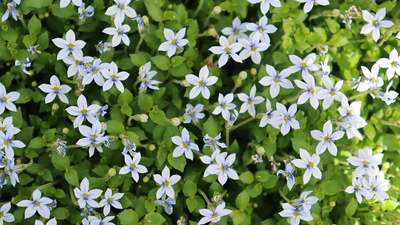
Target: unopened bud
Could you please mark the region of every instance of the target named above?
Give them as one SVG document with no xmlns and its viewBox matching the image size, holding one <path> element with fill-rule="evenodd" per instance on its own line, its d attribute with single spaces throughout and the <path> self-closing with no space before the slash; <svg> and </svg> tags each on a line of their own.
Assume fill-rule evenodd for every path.
<svg viewBox="0 0 400 225">
<path fill-rule="evenodd" d="M 64 127 L 62 131 L 64 135 L 65 134 L 68 134 L 69 132 L 69 128 L 65 127 Z"/>
<path fill-rule="evenodd" d="M 155 150 L 156 146 L 154 144 L 150 144 L 149 147 L 150 152 L 151 151 Z"/>
<path fill-rule="evenodd" d="M 373 209 L 371 210 L 375 211 L 379 211 L 380 209 L 381 208 L 377 205 L 373 206 Z"/>
<path fill-rule="evenodd" d="M 149 20 L 147 16 L 142 16 L 143 21 L 146 29 L 149 29 L 150 24 L 149 26 Z"/>
<path fill-rule="evenodd" d="M 101 126 L 102 128 L 101 133 L 105 132 L 107 129 L 107 124 L 105 122 L 101 122 Z"/>
<path fill-rule="evenodd" d="M 59 109 L 59 105 L 56 103 L 55 102 L 52 106 L 52 111 L 57 111 Z"/>
<path fill-rule="evenodd" d="M 44 19 L 44 15 L 43 14 L 39 14 L 38 17 L 40 20 Z"/>
<path fill-rule="evenodd" d="M 339 9 L 335 9 L 333 10 L 332 11 L 332 16 L 336 17 L 340 15 L 340 10 Z"/>
<path fill-rule="evenodd" d="M 257 70 L 254 68 L 253 67 L 250 71 L 250 72 L 253 76 L 257 75 Z"/>
<path fill-rule="evenodd" d="M 218 14 L 220 13 L 222 9 L 221 8 L 220 6 L 215 6 L 213 9 L 213 14 L 217 15 Z"/>
<path fill-rule="evenodd" d="M 110 168 L 108 172 L 108 176 L 112 177 L 116 175 L 116 170 L 114 168 Z"/>
<path fill-rule="evenodd" d="M 387 171 L 390 165 L 389 162 L 384 162 L 382 165 L 382 171 L 385 172 Z"/>
<path fill-rule="evenodd" d="M 256 204 L 255 202 L 253 205 L 253 208 L 257 208 L 258 206 L 257 202 Z"/>
<path fill-rule="evenodd" d="M 45 12 L 44 15 L 45 18 L 48 18 L 49 17 L 49 13 L 47 12 Z"/>
<path fill-rule="evenodd" d="M 242 81 L 246 79 L 247 77 L 247 72 L 243 71 L 239 73 L 239 77 Z"/>
<path fill-rule="evenodd" d="M 217 35 L 217 32 L 215 28 L 213 27 L 208 30 L 208 34 L 209 36 L 213 36 Z"/>
<path fill-rule="evenodd" d="M 36 87 L 37 86 L 37 82 L 35 81 L 33 81 L 31 85 L 33 86 L 31 87 Z"/>
<path fill-rule="evenodd" d="M 140 114 L 139 117 L 139 121 L 143 123 L 146 123 L 148 120 L 148 116 L 145 114 Z"/>
<path fill-rule="evenodd" d="M 172 9 L 173 7 L 172 3 L 171 5 L 170 3 L 168 6 L 168 9 Z"/>
<path fill-rule="evenodd" d="M 181 81 L 181 86 L 186 87 L 190 87 L 191 85 L 188 81 L 184 80 Z"/>
<path fill-rule="evenodd" d="M 149 177 L 147 176 L 146 175 L 143 179 L 144 184 L 145 183 L 149 182 Z"/>
<path fill-rule="evenodd" d="M 257 154 L 261 155 L 261 156 L 265 154 L 265 150 L 262 146 L 258 146 L 260 147 L 257 147 L 256 152 L 257 150 Z"/>
<path fill-rule="evenodd" d="M 175 117 L 176 118 L 172 118 L 170 121 L 171 124 L 175 126 L 179 126 L 181 122 L 181 120 L 179 118 Z"/>
<path fill-rule="evenodd" d="M 335 201 L 330 201 L 329 204 L 330 207 L 334 207 L 336 205 Z"/>
</svg>

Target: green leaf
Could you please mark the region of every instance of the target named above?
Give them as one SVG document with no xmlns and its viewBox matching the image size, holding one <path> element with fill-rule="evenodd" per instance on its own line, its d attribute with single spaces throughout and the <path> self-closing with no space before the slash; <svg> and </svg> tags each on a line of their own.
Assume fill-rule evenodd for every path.
<svg viewBox="0 0 400 225">
<path fill-rule="evenodd" d="M 185 21 L 188 17 L 188 14 L 185 8 L 185 7 L 181 2 L 177 7 L 176 11 L 177 13 L 178 18 L 181 22 Z"/>
<path fill-rule="evenodd" d="M 147 212 L 151 213 L 149 212 L 154 212 L 156 208 L 154 201 L 153 201 L 149 199 L 150 200 L 145 201 L 145 207 L 147 211 Z"/>
<path fill-rule="evenodd" d="M 51 211 L 51 215 L 53 215 L 50 217 L 54 217 L 58 220 L 63 220 L 67 219 L 70 215 L 69 211 L 65 208 L 61 208 L 57 207 L 57 208 Z"/>
<path fill-rule="evenodd" d="M 333 195 L 341 191 L 342 188 L 339 182 L 331 180 L 325 180 L 327 181 L 323 181 L 321 185 L 322 189 L 323 190 L 325 195 Z"/>
<path fill-rule="evenodd" d="M 147 214 L 144 219 L 144 224 L 155 225 L 160 225 L 166 221 L 166 220 L 162 215 L 158 213 L 153 212 L 148 214 Z"/>
<path fill-rule="evenodd" d="M 23 41 L 24 45 L 28 48 L 33 45 L 34 45 L 35 41 L 36 43 L 37 38 L 36 36 L 26 35 L 25 35 L 23 39 Z"/>
<path fill-rule="evenodd" d="M 130 54 L 130 58 L 133 64 L 134 64 L 138 67 L 139 67 L 145 64 L 146 62 L 146 61 L 145 57 L 139 54 Z"/>
<path fill-rule="evenodd" d="M 154 57 L 151 57 L 151 60 L 159 69 L 164 71 L 169 70 L 170 66 L 170 61 L 168 57 L 166 56 L 160 55 L 158 55 Z"/>
<path fill-rule="evenodd" d="M 31 34 L 33 32 L 34 35 L 39 35 L 41 31 L 42 27 L 41 22 L 36 16 L 37 15 L 33 15 L 29 21 L 28 24 L 28 29 Z"/>
<path fill-rule="evenodd" d="M 391 211 L 395 209 L 396 209 L 399 204 L 399 203 L 393 200 L 387 199 L 386 199 L 381 206 L 382 210 L 387 211 Z"/>
<path fill-rule="evenodd" d="M 43 172 L 42 176 L 45 181 L 47 181 L 52 182 L 53 180 L 52 174 L 50 170 L 46 169 L 44 169 Z"/>
<path fill-rule="evenodd" d="M 63 170 L 65 170 L 69 168 L 70 162 L 69 158 L 66 156 L 64 157 L 58 154 L 54 153 L 52 155 L 52 163 L 55 168 L 62 171 Z"/>
<path fill-rule="evenodd" d="M 37 0 L 33 1 L 28 1 L 26 2 L 26 6 L 32 7 L 35 8 L 40 8 L 49 6 L 52 2 L 52 0 Z"/>
<path fill-rule="evenodd" d="M 109 120 L 106 122 L 107 128 L 107 132 L 114 135 L 118 135 L 117 136 L 123 133 L 124 133 L 125 129 L 124 125 L 121 122 L 113 120 Z"/>
<path fill-rule="evenodd" d="M 37 137 L 33 139 L 32 139 L 28 146 L 28 148 L 31 148 L 38 149 L 43 147 L 46 146 L 46 141 L 41 137 Z"/>
<path fill-rule="evenodd" d="M 130 209 L 127 209 L 117 215 L 118 218 L 121 225 L 136 225 L 138 222 L 138 216 L 136 212 L 134 210 Z"/>
<path fill-rule="evenodd" d="M 24 173 L 23 173 L 19 175 L 19 185 L 25 185 L 33 181 L 35 179 L 31 177 L 28 174 Z"/>
<path fill-rule="evenodd" d="M 51 141 L 54 137 L 56 130 L 54 127 L 53 129 L 51 129 L 47 130 L 43 136 L 43 139 L 46 141 Z"/>
<path fill-rule="evenodd" d="M 150 95 L 142 93 L 139 93 L 138 102 L 139 107 L 142 111 L 147 112 L 153 107 L 153 99 Z"/>
<path fill-rule="evenodd" d="M 124 91 L 124 92 L 118 96 L 118 104 L 121 106 L 125 104 L 128 104 L 132 102 L 133 100 L 133 95 L 126 87 Z"/>
<path fill-rule="evenodd" d="M 203 135 L 204 137 L 207 133 L 208 134 L 212 137 L 214 137 L 218 135 L 220 131 L 221 127 L 213 118 L 213 116 L 209 116 L 209 117 L 205 123 L 204 122 L 203 129 Z"/>
<path fill-rule="evenodd" d="M 71 169 L 67 170 L 64 176 L 68 183 L 74 186 L 78 187 L 79 185 L 79 178 L 77 173 L 75 169 Z"/>
<path fill-rule="evenodd" d="M 229 215 L 232 218 L 233 222 L 234 225 L 238 225 L 242 224 L 246 217 L 246 215 L 244 211 L 240 210 L 236 210 Z"/>
<path fill-rule="evenodd" d="M 358 205 L 358 204 L 357 200 L 353 197 L 350 201 L 346 208 L 345 207 L 345 212 L 348 217 L 349 217 L 353 216 L 357 209 Z"/>
<path fill-rule="evenodd" d="M 183 188 L 183 192 L 185 196 L 190 197 L 194 196 L 197 192 L 197 185 L 190 180 L 187 180 L 184 185 Z"/>
<path fill-rule="evenodd" d="M 121 107 L 121 112 L 129 117 L 132 115 L 132 111 L 131 107 L 129 107 L 127 103 L 124 103 Z"/>
<path fill-rule="evenodd" d="M 177 13 L 173 11 L 165 11 L 163 15 L 163 20 L 177 20 L 178 18 Z"/>
<path fill-rule="evenodd" d="M 149 14 L 152 18 L 154 20 L 158 22 L 161 21 L 163 14 L 162 10 L 157 6 L 158 5 L 153 3 L 155 2 L 151 0 L 147 0 L 144 2 L 147 10 Z"/>
<path fill-rule="evenodd" d="M 254 178 L 253 174 L 249 171 L 247 171 L 243 173 L 239 176 L 239 180 L 246 184 L 250 184 L 253 183 L 254 179 Z"/>
<path fill-rule="evenodd" d="M 186 58 L 181 56 L 174 56 L 173 58 L 172 56 L 171 63 L 172 67 L 176 67 L 180 65 L 180 64 L 186 60 Z"/>
<path fill-rule="evenodd" d="M 176 77 L 183 77 L 189 74 L 192 74 L 193 73 L 192 69 L 187 66 L 185 62 L 184 64 L 180 64 L 180 65 L 171 69 L 171 74 Z"/>
<path fill-rule="evenodd" d="M 347 38 L 342 35 L 339 33 L 335 34 L 334 34 L 330 40 L 330 43 L 334 46 L 338 47 L 345 46 L 348 42 Z"/>
<path fill-rule="evenodd" d="M 256 180 L 260 182 L 265 182 L 269 180 L 271 176 L 267 171 L 257 171 L 255 175 Z"/>
<path fill-rule="evenodd" d="M 190 197 L 186 199 L 186 204 L 190 213 L 194 212 L 192 211 L 196 209 L 197 205 L 197 200 L 195 198 L 191 197 Z"/>
<path fill-rule="evenodd" d="M 164 125 L 166 121 L 166 117 L 164 112 L 160 109 L 159 110 L 157 105 L 156 104 L 150 112 L 149 115 L 151 120 L 157 124 L 160 125 Z"/>
<path fill-rule="evenodd" d="M 240 208 L 238 209 L 242 209 L 246 208 L 250 200 L 250 198 L 246 191 L 245 190 L 243 191 L 237 196 L 235 201 L 236 207 Z"/>
<path fill-rule="evenodd" d="M 169 152 L 168 157 L 168 163 L 173 167 L 178 170 L 182 172 L 184 172 L 184 169 L 186 165 L 186 159 L 184 155 L 182 155 L 179 157 L 173 157 L 171 152 L 170 154 Z"/>
</svg>

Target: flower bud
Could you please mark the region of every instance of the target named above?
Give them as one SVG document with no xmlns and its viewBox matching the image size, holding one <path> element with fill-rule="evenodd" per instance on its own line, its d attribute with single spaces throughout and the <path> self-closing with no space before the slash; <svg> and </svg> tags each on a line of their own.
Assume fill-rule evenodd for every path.
<svg viewBox="0 0 400 225">
<path fill-rule="evenodd" d="M 116 174 L 116 170 L 114 168 L 110 168 L 108 172 L 108 176 L 111 177 L 115 176 Z"/>
<path fill-rule="evenodd" d="M 143 179 L 144 184 L 145 183 L 149 182 L 149 177 L 147 176 L 146 175 Z"/>
<path fill-rule="evenodd" d="M 390 163 L 388 162 L 384 162 L 382 165 L 382 171 L 386 173 L 390 165 Z"/>
<path fill-rule="evenodd" d="M 107 129 L 107 124 L 105 122 L 101 122 L 101 126 L 102 128 L 101 133 L 105 132 Z"/>
<path fill-rule="evenodd" d="M 191 85 L 188 81 L 184 80 L 181 81 L 181 86 L 186 87 L 190 87 Z"/>
<path fill-rule="evenodd" d="M 143 123 L 146 123 L 148 120 L 148 116 L 145 114 L 140 114 L 139 117 L 139 121 Z"/>
<path fill-rule="evenodd" d="M 380 209 L 381 208 L 377 205 L 375 205 L 374 207 L 373 205 L 372 211 L 379 211 Z"/>
<path fill-rule="evenodd" d="M 261 156 L 265 154 L 265 150 L 262 146 L 258 146 L 260 147 L 257 147 L 256 152 L 257 150 L 257 154 L 259 154 Z"/>
<path fill-rule="evenodd" d="M 337 17 L 340 15 L 340 10 L 339 9 L 335 9 L 333 10 L 332 11 L 332 16 Z"/>
<path fill-rule="evenodd" d="M 62 129 L 63 134 L 68 134 L 69 132 L 69 128 L 65 127 Z"/>
<path fill-rule="evenodd" d="M 142 16 L 143 21 L 146 29 L 149 29 L 150 24 L 149 26 L 149 20 L 147 16 Z"/>
<path fill-rule="evenodd" d="M 242 81 L 246 79 L 247 77 L 247 72 L 243 71 L 239 73 L 239 79 L 243 80 Z"/>
<path fill-rule="evenodd" d="M 171 124 L 175 126 L 179 126 L 181 122 L 181 120 L 177 117 L 173 118 L 170 120 L 170 122 Z"/>
<path fill-rule="evenodd" d="M 56 103 L 55 102 L 52 106 L 52 111 L 57 111 L 59 109 L 59 105 Z"/>
<path fill-rule="evenodd" d="M 171 5 L 170 3 L 168 6 L 168 9 L 172 9 L 173 7 L 172 3 Z"/>
<path fill-rule="evenodd" d="M 212 13 L 216 15 L 220 13 L 222 9 L 221 8 L 220 6 L 216 6 L 213 8 L 213 12 Z"/>
<path fill-rule="evenodd" d="M 47 12 L 45 12 L 44 15 L 45 18 L 48 18 L 49 17 L 49 13 Z"/>
<path fill-rule="evenodd" d="M 31 87 L 36 87 L 37 86 L 37 82 L 35 81 L 33 81 L 31 85 L 33 86 Z"/>
<path fill-rule="evenodd" d="M 218 36 L 218 34 L 215 28 L 213 27 L 211 27 L 208 31 L 208 35 L 211 36 L 215 37 L 217 34 Z"/>
<path fill-rule="evenodd" d="M 156 146 L 154 144 L 150 144 L 149 147 L 150 152 L 151 151 L 155 150 Z"/>
<path fill-rule="evenodd" d="M 253 208 L 257 208 L 258 206 L 257 202 L 256 204 L 255 202 L 253 205 Z"/>
<path fill-rule="evenodd" d="M 330 207 L 334 207 L 336 205 L 335 201 L 330 201 L 329 204 Z"/>
<path fill-rule="evenodd" d="M 253 67 L 250 71 L 250 72 L 253 76 L 257 75 L 257 70 L 254 68 Z"/>
</svg>

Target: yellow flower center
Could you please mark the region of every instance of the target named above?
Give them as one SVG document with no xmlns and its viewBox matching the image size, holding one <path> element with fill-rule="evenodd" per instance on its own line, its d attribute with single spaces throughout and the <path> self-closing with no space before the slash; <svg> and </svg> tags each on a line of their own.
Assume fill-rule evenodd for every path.
<svg viewBox="0 0 400 225">
<path fill-rule="evenodd" d="M 250 99 L 248 102 L 249 105 L 252 105 L 253 103 L 252 99 L 251 101 Z"/>
<path fill-rule="evenodd" d="M 390 66 L 395 66 L 396 63 L 393 61 L 391 61 Z"/>
<path fill-rule="evenodd" d="M 312 168 L 314 167 L 314 163 L 311 161 L 310 160 L 308 166 Z"/>
<path fill-rule="evenodd" d="M 323 139 L 324 142 L 326 142 L 330 141 L 330 138 L 327 136 L 326 135 Z"/>
<path fill-rule="evenodd" d="M 86 115 L 88 111 L 87 109 L 83 109 L 80 111 L 82 115 Z"/>
<path fill-rule="evenodd" d="M 54 92 L 57 92 L 61 89 L 57 86 L 54 86 L 53 88 Z"/>
<path fill-rule="evenodd" d="M 69 49 L 72 49 L 74 46 L 74 44 L 72 43 L 68 43 L 67 45 Z"/>
<path fill-rule="evenodd" d="M 296 212 L 294 213 L 293 214 L 294 217 L 299 217 L 301 215 L 297 212 Z"/>
<path fill-rule="evenodd" d="M 120 6 L 120 8 L 122 11 L 125 10 L 126 6 L 124 4 Z"/>
<path fill-rule="evenodd" d="M 172 44 L 176 45 L 177 43 L 177 42 L 176 38 L 175 38 L 171 40 L 171 44 Z"/>
<path fill-rule="evenodd" d="M 361 188 L 360 185 L 355 185 L 355 189 L 357 190 Z"/>
<path fill-rule="evenodd" d="M 35 207 L 40 207 L 41 205 L 41 203 L 40 202 L 36 202 Z"/>
<path fill-rule="evenodd" d="M 168 187 L 169 185 L 170 187 L 170 183 L 167 179 L 164 183 L 164 185 Z"/>
<path fill-rule="evenodd" d="M 284 173 L 284 175 L 287 179 L 289 177 L 289 173 Z"/>
<path fill-rule="evenodd" d="M 227 104 L 226 103 L 222 103 L 221 105 L 223 109 L 224 107 L 224 110 L 227 106 Z"/>
<path fill-rule="evenodd" d="M 335 95 L 336 94 L 332 91 L 329 92 L 329 93 L 331 97 L 334 97 Z"/>
<path fill-rule="evenodd" d="M 4 217 L 5 213 L 3 212 L 1 212 L 0 215 L 0 219 L 2 219 Z"/>
<path fill-rule="evenodd" d="M 232 49 L 228 46 L 224 48 L 224 51 L 227 53 Z"/>
<path fill-rule="evenodd" d="M 8 140 L 3 140 L 3 144 L 6 146 L 8 146 L 9 142 Z"/>
<path fill-rule="evenodd" d="M 277 77 L 273 79 L 274 83 L 280 83 L 280 81 L 278 77 Z"/>
<path fill-rule="evenodd" d="M 311 87 L 309 92 L 312 94 L 315 94 L 315 88 L 313 87 Z"/>
<path fill-rule="evenodd" d="M 263 28 L 259 28 L 259 33 L 264 33 L 265 30 Z"/>
<path fill-rule="evenodd" d="M 289 117 L 285 115 L 283 117 L 284 122 L 287 122 L 289 119 Z"/>
<path fill-rule="evenodd" d="M 82 192 L 82 197 L 85 198 L 86 198 L 90 195 L 88 193 L 84 192 L 83 194 Z"/>
<path fill-rule="evenodd" d="M 185 150 L 186 149 L 188 148 L 188 143 L 183 143 L 182 146 Z"/>
<path fill-rule="evenodd" d="M 304 62 L 301 63 L 301 68 L 303 69 L 307 68 L 308 65 Z"/>
<path fill-rule="evenodd" d="M 225 171 L 226 167 L 222 165 L 221 165 L 220 169 L 222 172 Z"/>
<path fill-rule="evenodd" d="M 3 126 L 1 126 L 0 129 L 2 131 L 4 131 L 5 127 Z"/>
<path fill-rule="evenodd" d="M 373 189 L 375 189 L 376 188 L 376 184 L 372 184 L 369 186 Z"/>
<path fill-rule="evenodd" d="M 375 26 L 377 25 L 377 20 L 375 19 L 370 23 Z"/>
<path fill-rule="evenodd" d="M 76 64 L 74 65 L 79 65 L 81 63 L 77 60 L 76 59 L 74 63 Z"/>
<path fill-rule="evenodd" d="M 257 48 L 256 47 L 252 47 L 251 50 L 251 52 L 256 52 L 257 50 Z"/>
<path fill-rule="evenodd" d="M 98 137 L 97 134 L 92 134 L 92 136 L 94 139 Z"/>
<path fill-rule="evenodd" d="M 96 75 L 99 73 L 99 70 L 93 70 L 93 73 L 91 74 Z"/>
<path fill-rule="evenodd" d="M 131 163 L 131 167 L 133 168 L 137 168 L 137 165 L 135 163 Z"/>
<path fill-rule="evenodd" d="M 215 219 L 219 217 L 217 213 L 216 215 L 215 212 L 212 216 L 212 219 Z"/>
<path fill-rule="evenodd" d="M 111 74 L 111 79 L 113 80 L 115 80 L 119 77 L 115 74 Z"/>
<path fill-rule="evenodd" d="M 200 86 L 204 86 L 204 84 L 203 80 L 199 80 L 198 83 L 199 88 Z"/>
<path fill-rule="evenodd" d="M 112 201 L 112 197 L 109 197 L 107 200 L 107 202 L 111 202 Z"/>
<path fill-rule="evenodd" d="M 374 76 L 371 81 L 373 83 L 377 82 L 376 81 L 376 78 Z"/>
<path fill-rule="evenodd" d="M 3 96 L 1 100 L 3 102 L 8 102 L 8 100 L 7 96 Z"/>
<path fill-rule="evenodd" d="M 352 113 L 350 109 L 348 109 L 347 112 L 348 115 L 352 115 Z"/>
<path fill-rule="evenodd" d="M 235 32 L 235 36 L 239 36 L 240 34 L 240 30 L 235 30 L 234 34 Z"/>
<path fill-rule="evenodd" d="M 369 162 L 369 161 L 364 159 L 362 162 L 365 167 Z"/>
</svg>

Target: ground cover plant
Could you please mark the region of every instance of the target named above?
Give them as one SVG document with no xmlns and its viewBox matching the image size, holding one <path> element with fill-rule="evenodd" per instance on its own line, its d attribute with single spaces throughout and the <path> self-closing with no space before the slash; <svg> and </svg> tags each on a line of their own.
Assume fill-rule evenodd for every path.
<svg viewBox="0 0 400 225">
<path fill-rule="evenodd" d="M 400 162 L 400 104 L 396 101 L 400 70 L 400 58 L 398 52 L 400 45 L 400 6 L 396 0 L 388 1 L 351 0 L 341 1 L 315 0 L 108 0 L 8 0 L 0 2 L 0 137 L 0 224 L 122 224 L 262 224 L 267 225 L 282 224 L 399 224 Z"/>
</svg>

